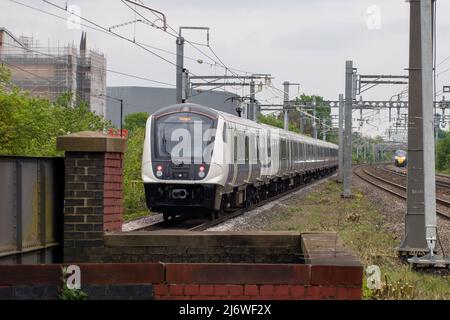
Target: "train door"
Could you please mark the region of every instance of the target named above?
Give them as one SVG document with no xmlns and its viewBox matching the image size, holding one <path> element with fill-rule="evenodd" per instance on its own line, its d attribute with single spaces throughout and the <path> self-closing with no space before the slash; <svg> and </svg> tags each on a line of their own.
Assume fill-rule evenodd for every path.
<svg viewBox="0 0 450 320">
<path fill-rule="evenodd" d="M 227 143 L 230 147 L 228 149 L 230 153 L 227 158 L 228 160 L 228 167 L 229 169 L 228 174 L 227 183 L 234 185 L 236 180 L 237 166 L 237 137 L 235 127 L 230 124 L 226 123 L 226 135 Z"/>
<path fill-rule="evenodd" d="M 260 136 L 259 131 L 256 131 L 255 134 L 251 135 L 250 143 L 251 151 L 251 159 L 250 163 L 251 177 L 251 181 L 255 182 L 261 175 L 261 162 L 260 141 Z"/>
<path fill-rule="evenodd" d="M 237 145 L 237 149 L 236 160 L 237 165 L 235 166 L 236 174 L 236 185 L 240 185 L 244 184 L 247 179 L 248 181 L 249 169 L 249 148 L 248 143 L 249 145 L 248 137 L 246 133 L 240 130 L 237 130 L 235 141 Z"/>
<path fill-rule="evenodd" d="M 280 140 L 280 165 L 281 173 L 285 173 L 287 169 L 287 143 L 286 139 L 282 138 Z"/>
</svg>

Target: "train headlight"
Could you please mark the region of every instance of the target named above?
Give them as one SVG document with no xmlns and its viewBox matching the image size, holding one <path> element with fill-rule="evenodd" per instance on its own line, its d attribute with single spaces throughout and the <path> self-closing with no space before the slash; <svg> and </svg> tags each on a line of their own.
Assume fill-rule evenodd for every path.
<svg viewBox="0 0 450 320">
<path fill-rule="evenodd" d="M 162 165 L 158 165 L 156 168 L 156 175 L 159 179 L 160 178 L 163 176 L 163 171 L 162 173 L 163 168 Z"/>
<path fill-rule="evenodd" d="M 204 178 L 205 176 L 205 167 L 204 165 L 200 165 L 198 175 L 200 178 Z"/>
</svg>

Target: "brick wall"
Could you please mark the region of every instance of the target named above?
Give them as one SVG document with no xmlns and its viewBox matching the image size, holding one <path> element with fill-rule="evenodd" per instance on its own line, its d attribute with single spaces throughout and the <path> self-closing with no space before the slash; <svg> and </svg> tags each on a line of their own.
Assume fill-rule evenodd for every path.
<svg viewBox="0 0 450 320">
<path fill-rule="evenodd" d="M 112 137 L 99 132 L 81 132 L 58 138 L 57 143 L 57 150 L 65 150 L 65 176 L 64 221 L 64 261 L 87 261 L 86 255 L 103 251 L 104 243 L 103 235 L 105 231 L 121 231 L 123 219 L 123 154 L 126 148 L 126 141 L 119 137 Z M 89 248 L 90 252 L 84 252 L 84 248 Z"/>
<path fill-rule="evenodd" d="M 226 232 L 220 233 L 212 232 L 165 231 L 163 232 L 144 232 L 106 233 L 103 237 L 103 243 L 98 247 L 79 246 L 65 249 L 66 257 L 66 262 L 156 262 L 160 261 L 167 262 L 209 262 L 218 263 L 222 262 L 235 263 L 297 263 L 302 262 L 300 232 L 246 232 L 238 233 Z"/>
<path fill-rule="evenodd" d="M 73 261 L 77 260 L 75 256 L 79 253 L 75 248 L 95 248 L 104 246 L 103 235 L 104 231 L 120 231 L 122 224 L 123 205 L 122 186 L 122 169 L 123 155 L 119 153 L 98 153 L 66 152 L 65 163 L 66 172 L 65 181 L 64 235 L 64 261 Z"/>
<path fill-rule="evenodd" d="M 87 294 L 89 299 L 150 299 L 173 300 L 276 300 L 361 299 L 362 267 L 323 266 L 319 268 L 309 265 L 231 264 L 183 264 L 161 263 L 142 263 L 140 264 L 79 264 L 81 271 L 81 288 Z M 0 299 L 57 299 L 61 285 L 61 265 L 20 265 L 16 266 L 0 266 Z M 338 275 L 331 280 L 329 274 Z"/>
</svg>

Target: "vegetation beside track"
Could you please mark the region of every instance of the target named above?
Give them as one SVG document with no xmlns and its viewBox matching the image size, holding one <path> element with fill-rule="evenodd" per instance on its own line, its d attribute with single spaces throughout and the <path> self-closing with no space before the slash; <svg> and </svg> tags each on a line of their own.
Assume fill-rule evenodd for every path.
<svg viewBox="0 0 450 320">
<path fill-rule="evenodd" d="M 436 169 L 441 172 L 445 174 L 450 174 L 450 132 L 443 132 L 441 131 L 440 139 L 437 144 L 436 151 Z"/>
<path fill-rule="evenodd" d="M 128 130 L 127 150 L 124 156 L 124 218 L 126 221 L 135 219 L 149 214 L 148 210 L 146 206 L 144 188 L 141 176 L 141 165 L 145 132 L 145 124 L 148 117 L 148 113 L 136 113 L 125 116 L 124 128 Z"/>
<path fill-rule="evenodd" d="M 419 273 L 410 270 L 409 266 L 402 264 L 397 257 L 395 250 L 401 239 L 396 239 L 394 234 L 389 229 L 385 218 L 381 212 L 365 199 L 362 193 L 355 190 L 353 199 L 341 199 L 342 186 L 331 181 L 317 188 L 316 192 L 312 193 L 295 206 L 279 210 L 284 210 L 283 214 L 277 214 L 277 218 L 271 222 L 270 228 L 274 230 L 297 230 L 302 232 L 313 231 L 337 231 L 344 241 L 360 258 L 365 268 L 370 265 L 379 265 L 382 274 L 383 290 L 373 291 L 365 287 L 364 292 L 364 298 L 369 299 L 450 299 L 450 276 L 443 276 Z"/>
</svg>

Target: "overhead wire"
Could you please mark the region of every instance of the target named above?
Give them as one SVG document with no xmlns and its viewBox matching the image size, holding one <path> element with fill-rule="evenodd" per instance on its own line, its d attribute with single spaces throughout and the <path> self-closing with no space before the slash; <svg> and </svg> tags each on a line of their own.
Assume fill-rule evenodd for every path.
<svg viewBox="0 0 450 320">
<path fill-rule="evenodd" d="M 175 87 L 175 85 L 170 83 L 165 82 L 152 79 L 141 76 L 136 75 L 106 68 L 94 66 L 91 66 L 91 68 L 102 70 L 106 71 L 107 72 L 113 73 L 137 79 L 151 82 L 165 85 Z M 58 57 L 53 54 L 43 52 L 38 50 L 16 45 L 4 43 L 3 45 L 7 47 L 13 47 L 23 49 L 23 50 L 35 53 L 52 58 L 56 61 L 63 62 L 67 62 L 65 59 Z"/>
</svg>

